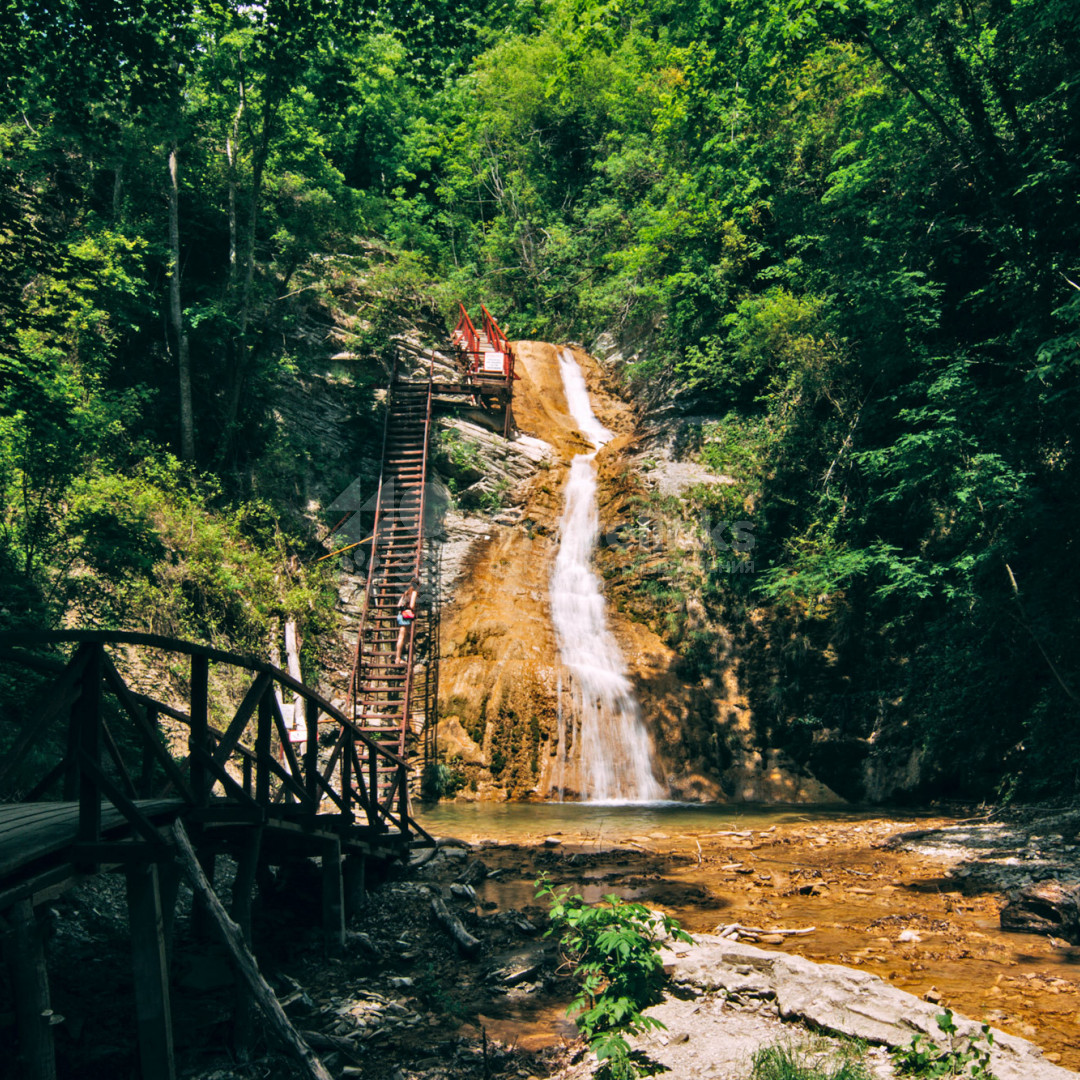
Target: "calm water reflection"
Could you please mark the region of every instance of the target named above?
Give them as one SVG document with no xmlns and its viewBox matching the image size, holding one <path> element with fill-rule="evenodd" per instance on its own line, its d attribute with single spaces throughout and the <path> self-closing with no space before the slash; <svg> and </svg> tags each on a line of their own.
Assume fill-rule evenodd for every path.
<svg viewBox="0 0 1080 1080">
<path fill-rule="evenodd" d="M 489 839 L 511 842 L 560 833 L 586 834 L 592 838 L 617 840 L 637 834 L 660 832 L 673 836 L 731 829 L 764 829 L 774 825 L 800 822 L 879 819 L 891 816 L 880 808 L 792 805 L 649 803 L 639 804 L 480 802 L 447 802 L 427 805 L 416 802 L 412 810 L 422 826 L 434 835 Z M 901 814 L 906 820 L 916 815 L 908 808 Z"/>
</svg>

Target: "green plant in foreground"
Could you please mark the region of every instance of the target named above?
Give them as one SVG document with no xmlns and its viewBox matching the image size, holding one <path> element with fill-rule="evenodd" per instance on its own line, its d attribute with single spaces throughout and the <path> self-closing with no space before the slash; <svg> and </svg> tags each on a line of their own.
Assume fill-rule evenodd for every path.
<svg viewBox="0 0 1080 1080">
<path fill-rule="evenodd" d="M 869 1074 L 863 1062 L 852 1055 L 850 1048 L 844 1047 L 830 1048 L 830 1056 L 834 1057 L 832 1063 L 824 1059 L 824 1055 L 809 1050 L 774 1044 L 756 1051 L 753 1057 L 751 1080 L 869 1080 Z"/>
<path fill-rule="evenodd" d="M 960 1036 L 951 1011 L 947 1009 L 936 1017 L 937 1026 L 949 1040 L 948 1047 L 942 1048 L 920 1035 L 916 1035 L 907 1049 L 894 1051 L 893 1058 L 898 1074 L 916 1077 L 920 1080 L 934 1080 L 941 1077 L 963 1077 L 975 1080 L 996 1080 L 994 1073 L 990 1070 L 989 1063 L 994 1040 L 989 1024 L 983 1024 L 980 1033 L 972 1036 Z"/>
<path fill-rule="evenodd" d="M 631 1080 L 641 1074 L 624 1036 L 666 1027 L 660 1020 L 643 1014 L 642 1010 L 662 1000 L 663 969 L 659 954 L 663 941 L 669 938 L 691 944 L 693 939 L 681 928 L 677 920 L 609 894 L 599 904 L 590 904 L 567 887 L 555 888 L 545 873 L 536 881 L 537 897 L 549 897 L 550 934 L 561 933 L 561 946 L 572 967 L 579 989 L 568 1011 L 602 1065 L 598 1075 L 609 1080 Z"/>
</svg>

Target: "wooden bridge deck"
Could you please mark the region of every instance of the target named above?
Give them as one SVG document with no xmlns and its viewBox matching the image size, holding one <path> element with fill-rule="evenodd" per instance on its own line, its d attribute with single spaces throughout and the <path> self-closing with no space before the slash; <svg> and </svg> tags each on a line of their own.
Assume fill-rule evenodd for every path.
<svg viewBox="0 0 1080 1080">
<path fill-rule="evenodd" d="M 79 803 L 75 802 L 0 803 L 0 882 L 7 882 L 41 866 L 70 860 L 71 850 L 78 840 Z M 137 800 L 139 811 L 154 823 L 170 821 L 184 809 L 182 799 Z M 130 828 L 122 813 L 114 807 L 102 807 L 101 825 L 103 838 L 112 839 L 130 833 Z"/>
</svg>

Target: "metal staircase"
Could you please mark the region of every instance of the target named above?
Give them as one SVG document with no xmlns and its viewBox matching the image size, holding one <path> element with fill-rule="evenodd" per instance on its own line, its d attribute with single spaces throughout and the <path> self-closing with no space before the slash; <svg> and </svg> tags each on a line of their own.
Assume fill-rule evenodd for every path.
<svg viewBox="0 0 1080 1080">
<path fill-rule="evenodd" d="M 438 661 L 432 650 L 432 621 L 437 618 L 436 590 L 431 589 L 430 562 L 424 547 L 425 489 L 431 421 L 431 375 L 423 383 L 396 379 L 391 383 L 384 430 L 382 466 L 361 622 L 355 647 L 347 714 L 355 720 L 355 731 L 366 735 L 385 750 L 404 758 L 410 726 L 430 720 L 432 667 Z M 354 745 L 346 747 L 341 767 L 361 792 L 365 786 L 380 799 L 390 797 L 400 777 L 391 760 L 369 752 L 362 740 L 352 740 Z M 416 618 L 406 628 L 400 663 L 395 662 L 395 648 L 401 628 L 397 620 L 400 600 L 414 577 L 420 580 Z M 414 696 L 418 697 L 420 709 L 414 709 Z"/>
</svg>

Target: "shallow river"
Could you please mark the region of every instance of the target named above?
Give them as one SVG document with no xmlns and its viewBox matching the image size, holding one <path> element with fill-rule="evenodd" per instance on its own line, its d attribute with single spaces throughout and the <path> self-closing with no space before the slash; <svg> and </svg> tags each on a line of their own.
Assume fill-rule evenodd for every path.
<svg viewBox="0 0 1080 1080">
<path fill-rule="evenodd" d="M 1063 1066 L 1080 1070 L 1080 948 L 1062 948 L 1044 937 L 1003 932 L 997 922 L 1003 895 L 991 889 L 963 888 L 947 871 L 961 860 L 926 847 L 895 850 L 885 844 L 895 833 L 951 825 L 952 820 L 930 811 L 733 805 L 711 806 L 676 804 L 618 805 L 535 803 L 448 803 L 418 810 L 419 821 L 434 835 L 455 837 L 481 845 L 480 858 L 500 875 L 477 888 L 482 902 L 502 908 L 536 906 L 533 882 L 541 869 L 593 901 L 610 892 L 668 910 L 692 933 L 707 933 L 732 922 L 765 930 L 813 927 L 813 932 L 762 944 L 814 959 L 861 967 L 918 996 L 928 995 L 964 1014 L 1035 1041 Z"/>
<path fill-rule="evenodd" d="M 426 829 L 438 835 L 459 837 L 475 841 L 490 839 L 505 843 L 520 843 L 560 832 L 614 842 L 638 833 L 661 830 L 674 836 L 712 830 L 764 830 L 774 825 L 830 821 L 881 820 L 880 807 L 863 812 L 852 808 L 731 804 L 646 803 L 642 804 L 600 803 L 447 802 L 415 808 L 417 818 Z M 902 818 L 909 821 L 913 815 L 907 812 Z"/>
</svg>

